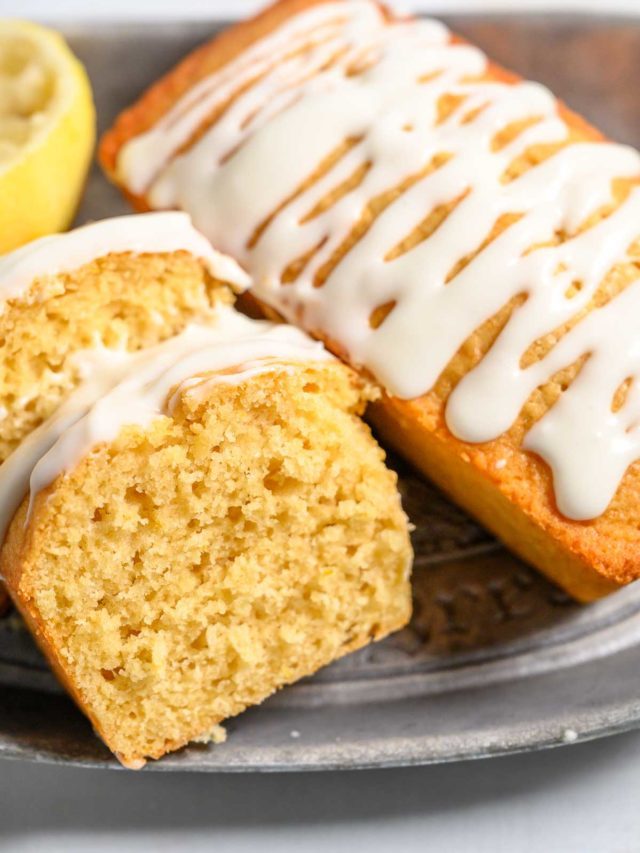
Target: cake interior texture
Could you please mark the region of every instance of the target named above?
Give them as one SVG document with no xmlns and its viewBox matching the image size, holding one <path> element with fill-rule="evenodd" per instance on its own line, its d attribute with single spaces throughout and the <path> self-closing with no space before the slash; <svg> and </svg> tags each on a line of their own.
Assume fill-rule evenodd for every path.
<svg viewBox="0 0 640 853">
<path fill-rule="evenodd" d="M 126 426 L 113 443 L 101 445 L 36 497 L 28 526 L 26 500 L 14 519 L 2 553 L 2 566 L 17 603 L 60 676 L 107 744 L 130 767 L 213 732 L 218 723 L 348 652 L 403 626 L 410 616 L 409 568 L 411 553 L 406 522 L 396 490 L 396 475 L 384 466 L 384 455 L 357 414 L 364 407 L 363 386 L 350 369 L 332 362 L 324 366 L 302 365 L 250 378 L 238 384 L 212 384 L 204 394 L 183 393 L 172 415 L 155 419 L 149 427 Z"/>
<path fill-rule="evenodd" d="M 217 301 L 230 299 L 227 289 L 211 277 L 199 260 L 185 251 L 163 254 L 109 254 L 72 271 L 36 279 L 22 296 L 6 301 L 0 319 L 0 463 L 12 452 L 23 438 L 54 412 L 69 392 L 79 384 L 83 376 L 81 351 L 104 347 L 133 351 L 151 346 L 181 331 L 189 321 L 207 319 Z"/>
</svg>

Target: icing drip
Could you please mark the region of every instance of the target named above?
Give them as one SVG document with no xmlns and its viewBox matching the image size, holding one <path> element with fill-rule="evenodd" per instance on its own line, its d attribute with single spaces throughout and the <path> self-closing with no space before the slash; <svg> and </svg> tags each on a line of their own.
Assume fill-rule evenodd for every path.
<svg viewBox="0 0 640 853">
<path fill-rule="evenodd" d="M 7 300 L 18 298 L 25 293 L 37 277 L 52 276 L 71 271 L 107 254 L 134 253 L 169 253 L 184 250 L 201 259 L 212 276 L 233 285 L 239 290 L 245 290 L 249 283 L 248 276 L 233 259 L 213 249 L 205 237 L 194 228 L 187 213 L 178 212 L 161 212 L 111 218 L 86 225 L 66 233 L 40 238 L 0 258 L 0 311 Z"/>
<path fill-rule="evenodd" d="M 98 444 L 114 440 L 123 426 L 136 424 L 143 426 L 164 414 L 170 414 L 182 394 L 205 395 L 212 384 L 229 383 L 239 384 L 258 374 L 278 370 L 290 370 L 292 363 L 332 360 L 332 356 L 319 344 L 294 327 L 249 319 L 227 306 L 219 309 L 215 326 L 190 325 L 180 334 L 156 346 L 134 353 L 103 348 L 89 351 L 82 355 L 88 378 L 68 397 L 55 414 L 29 435 L 0 467 L 0 541 L 25 495 L 30 491 L 30 502 L 59 475 L 70 470 Z"/>
<path fill-rule="evenodd" d="M 434 21 L 387 21 L 374 3 L 356 0 L 349 3 L 325 3 L 297 16 L 193 88 L 149 131 L 130 141 L 121 152 L 117 172 L 125 185 L 157 207 L 184 207 L 208 238 L 242 262 L 253 279 L 254 292 L 288 319 L 339 343 L 354 364 L 367 366 L 392 394 L 410 399 L 428 392 L 464 342 L 511 301 L 521 299 L 487 354 L 458 384 L 446 404 L 447 425 L 458 438 L 472 443 L 492 440 L 510 428 L 533 391 L 559 371 L 587 357 L 576 379 L 526 436 L 524 447 L 544 457 L 553 471 L 558 508 L 569 518 L 587 520 L 605 511 L 627 466 L 640 457 L 640 345 L 635 327 L 640 311 L 640 281 L 633 282 L 601 308 L 585 313 L 607 273 L 628 260 L 627 251 L 640 234 L 640 188 L 633 186 L 623 203 L 615 208 L 613 179 L 640 177 L 640 155 L 625 145 L 583 142 L 562 148 L 569 131 L 549 90 L 527 81 L 511 85 L 480 78 L 488 66 L 486 57 L 474 47 L 451 42 L 447 29 Z M 523 357 L 534 343 L 569 323 L 581 312 L 587 316 L 570 324 L 558 343 L 538 361 L 523 367 Z M 539 164 L 506 175 L 536 145 L 559 148 Z M 432 235 L 409 241 L 434 210 L 446 213 Z M 398 189 L 374 219 L 364 219 L 370 201 Z M 613 412 L 612 402 L 620 384 L 632 380 L 620 410 Z M 389 308 L 381 324 L 371 322 L 377 308 Z M 218 110 L 218 118 L 199 135 L 195 131 Z M 491 232 L 508 216 L 510 220 L 497 236 Z"/>
</svg>

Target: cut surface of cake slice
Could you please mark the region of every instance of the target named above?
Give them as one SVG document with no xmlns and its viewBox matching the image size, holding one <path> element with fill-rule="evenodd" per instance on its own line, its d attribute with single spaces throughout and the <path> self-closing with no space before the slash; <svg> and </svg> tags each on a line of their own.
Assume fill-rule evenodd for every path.
<svg viewBox="0 0 640 853">
<path fill-rule="evenodd" d="M 4 460 L 20 441 L 55 410 L 69 392 L 91 371 L 95 354 L 105 349 L 131 352 L 149 347 L 181 331 L 191 321 L 206 321 L 218 303 L 231 300 L 228 284 L 238 289 L 247 285 L 246 277 L 236 263 L 214 251 L 183 212 L 118 217 L 90 224 L 65 234 L 42 238 L 0 258 L 0 462 Z"/>
<path fill-rule="evenodd" d="M 385 467 L 383 453 L 358 415 L 369 392 L 360 378 L 295 328 L 247 319 L 227 306 L 219 309 L 217 324 L 189 326 L 180 334 L 144 352 L 113 354 L 20 446 L 0 469 L 1 524 L 10 526 L 0 558 L 0 569 L 14 600 L 56 672 L 110 748 L 126 766 L 134 767 L 215 731 L 219 723 L 334 660 L 405 625 L 410 613 L 408 526 L 396 488 L 396 475 Z M 11 523 L 11 510 L 24 497 Z"/>
<path fill-rule="evenodd" d="M 631 148 L 611 143 L 542 87 L 503 70 L 436 21 L 408 19 L 371 0 L 282 0 L 251 20 L 234 27 L 188 57 L 121 116 L 102 141 L 101 158 L 108 173 L 139 208 L 182 208 L 215 244 L 236 258 L 252 277 L 252 293 L 262 307 L 305 328 L 386 389 L 370 413 L 384 437 L 520 555 L 585 602 L 640 577 L 640 534 L 636 517 L 640 493 L 640 356 L 636 319 L 640 311 L 640 154 Z"/>
</svg>

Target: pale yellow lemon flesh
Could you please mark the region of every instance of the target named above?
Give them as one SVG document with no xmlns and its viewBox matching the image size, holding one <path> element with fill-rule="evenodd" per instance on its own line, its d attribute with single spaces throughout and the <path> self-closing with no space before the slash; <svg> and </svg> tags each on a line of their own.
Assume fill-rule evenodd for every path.
<svg viewBox="0 0 640 853">
<path fill-rule="evenodd" d="M 77 208 L 91 160 L 95 139 L 95 113 L 89 81 L 85 70 L 59 34 L 42 26 L 22 21 L 0 20 L 0 254 L 38 237 L 68 228 Z"/>
</svg>

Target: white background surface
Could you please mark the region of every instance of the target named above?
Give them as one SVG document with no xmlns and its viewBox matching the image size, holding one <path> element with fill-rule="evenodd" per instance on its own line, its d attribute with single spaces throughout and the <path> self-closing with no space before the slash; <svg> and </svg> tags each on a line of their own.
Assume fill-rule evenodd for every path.
<svg viewBox="0 0 640 853">
<path fill-rule="evenodd" d="M 132 851 L 201 853 L 407 853 L 637 853 L 640 849 L 640 732 L 546 752 L 434 767 L 379 771 L 280 775 L 220 775 L 162 774 L 64 769 L 0 762 L 0 850 L 4 853 L 128 853 Z"/>
<path fill-rule="evenodd" d="M 436 767 L 336 774 L 203 776 L 198 775 L 98 772 L 0 761 L 0 852 L 37 851 L 70 853 L 100 851 L 252 851 L 359 853 L 431 851 L 461 853 L 632 853 L 640 852 L 640 732 L 536 754 Z M 206 17 L 246 13 L 258 5 L 250 0 L 117 0 L 96 3 L 80 0 L 0 0 L 0 14 L 51 20 L 81 17 Z M 566 0 L 560 4 L 551 0 L 431 0 L 418 5 L 431 11 L 552 8 L 640 13 L 640 0 Z"/>
<path fill-rule="evenodd" d="M 162 17 L 167 19 L 176 18 L 209 18 L 213 16 L 242 17 L 265 5 L 268 0 L 98 0 L 21 0 L 0 0 L 0 12 L 3 16 L 38 17 L 45 19 L 94 18 L 130 18 L 142 19 Z M 640 13 L 640 0 L 386 0 L 405 9 L 422 9 L 430 12 L 508 10 L 515 11 L 561 9 L 567 11 L 589 11 L 596 14 L 609 14 L 613 12 Z"/>
</svg>

